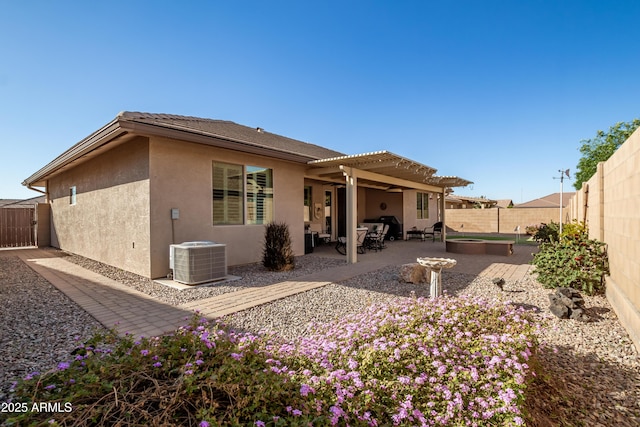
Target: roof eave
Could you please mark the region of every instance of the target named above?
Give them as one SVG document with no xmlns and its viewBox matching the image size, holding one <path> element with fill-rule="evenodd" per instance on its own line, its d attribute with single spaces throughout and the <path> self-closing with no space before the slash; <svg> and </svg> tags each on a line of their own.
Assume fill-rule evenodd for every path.
<svg viewBox="0 0 640 427">
<path fill-rule="evenodd" d="M 101 146 L 107 143 L 123 133 L 120 126 L 117 118 L 85 138 L 64 152 L 42 168 L 23 181 L 22 184 L 30 188 L 34 186 L 45 186 L 44 182 L 48 176 L 65 166 Z"/>
</svg>

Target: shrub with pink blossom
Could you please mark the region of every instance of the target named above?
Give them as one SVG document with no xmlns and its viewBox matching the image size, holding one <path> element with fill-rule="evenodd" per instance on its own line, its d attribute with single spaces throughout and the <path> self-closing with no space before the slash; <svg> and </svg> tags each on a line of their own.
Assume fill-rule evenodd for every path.
<svg viewBox="0 0 640 427">
<path fill-rule="evenodd" d="M 356 316 L 347 317 L 333 324 L 315 325 L 315 334 L 292 343 L 285 343 L 274 336 L 234 332 L 221 324 L 196 317 L 172 336 L 135 340 L 131 337 L 118 338 L 115 332 L 97 336 L 77 350 L 75 357 L 44 373 L 34 373 L 17 384 L 14 402 L 70 402 L 74 411 L 48 414 L 35 412 L 12 413 L 5 421 L 9 425 L 37 424 L 49 421 L 59 425 L 122 425 L 286 426 L 330 425 L 353 426 L 409 425 L 414 426 L 503 426 L 524 424 L 522 410 L 530 367 L 528 361 L 536 345 L 533 325 L 525 313 L 506 303 L 445 296 L 436 300 L 402 299 L 392 304 L 371 306 Z"/>
<path fill-rule="evenodd" d="M 279 348 L 278 353 L 288 355 L 286 372 L 297 382 L 304 384 L 304 392 L 313 391 L 322 413 L 331 413 L 331 425 L 413 425 L 436 426 L 459 425 L 517 425 L 523 421 L 521 411 L 529 368 L 527 362 L 534 349 L 534 327 L 525 314 L 510 305 L 474 299 L 445 297 L 435 300 L 415 299 L 394 304 L 372 306 L 363 312 L 330 325 L 317 325 L 315 334 L 294 346 L 286 345 Z"/>
</svg>

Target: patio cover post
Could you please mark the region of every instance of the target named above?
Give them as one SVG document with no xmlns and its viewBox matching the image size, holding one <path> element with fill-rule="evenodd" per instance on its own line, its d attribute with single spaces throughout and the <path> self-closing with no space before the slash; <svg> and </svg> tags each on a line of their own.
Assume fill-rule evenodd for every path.
<svg viewBox="0 0 640 427">
<path fill-rule="evenodd" d="M 348 168 L 341 167 L 341 168 L 346 179 L 346 217 L 347 261 L 350 264 L 357 263 L 357 237 L 356 233 L 357 223 L 357 178 L 354 172 L 353 168 Z"/>
<path fill-rule="evenodd" d="M 441 232 L 441 240 L 444 241 L 446 240 L 446 221 L 445 216 L 446 208 L 445 210 L 446 205 L 445 203 L 446 189 L 447 188 L 443 187 L 442 192 L 439 203 L 439 207 L 441 214 L 442 229 Z"/>
</svg>

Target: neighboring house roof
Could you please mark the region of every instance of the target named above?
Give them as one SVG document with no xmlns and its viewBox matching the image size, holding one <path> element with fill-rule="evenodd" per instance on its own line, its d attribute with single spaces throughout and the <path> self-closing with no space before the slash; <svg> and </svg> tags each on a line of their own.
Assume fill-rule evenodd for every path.
<svg viewBox="0 0 640 427">
<path fill-rule="evenodd" d="M 479 204 L 485 205 L 485 207 L 491 207 L 496 205 L 497 201 L 495 200 L 489 199 L 482 197 L 474 197 L 455 195 L 450 195 L 445 198 L 446 202 L 460 204 L 464 203 Z"/>
<path fill-rule="evenodd" d="M 560 208 L 560 193 L 554 193 L 549 195 L 523 203 L 515 205 L 514 207 L 521 208 Z M 576 192 L 563 192 L 563 207 L 567 206 L 571 198 Z"/>
<path fill-rule="evenodd" d="M 500 199 L 498 200 L 497 201 L 497 206 L 501 208 L 509 208 L 514 206 L 512 199 Z"/>
<path fill-rule="evenodd" d="M 37 196 L 32 198 L 26 199 L 0 199 L 0 208 L 18 208 L 31 207 L 38 203 L 45 203 L 46 199 L 44 195 L 42 196 Z"/>
</svg>

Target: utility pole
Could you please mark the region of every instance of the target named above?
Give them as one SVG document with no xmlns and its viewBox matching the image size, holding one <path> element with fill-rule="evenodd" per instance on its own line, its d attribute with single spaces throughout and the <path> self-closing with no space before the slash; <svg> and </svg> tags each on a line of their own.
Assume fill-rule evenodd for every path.
<svg viewBox="0 0 640 427">
<path fill-rule="evenodd" d="M 554 179 L 560 179 L 560 204 L 559 209 L 560 213 L 559 230 L 559 235 L 562 235 L 563 227 L 563 182 L 565 174 L 567 178 L 571 178 L 570 177 L 569 169 L 567 169 L 563 171 L 561 170 L 557 170 L 560 174 L 560 178 L 554 177 Z"/>
</svg>

